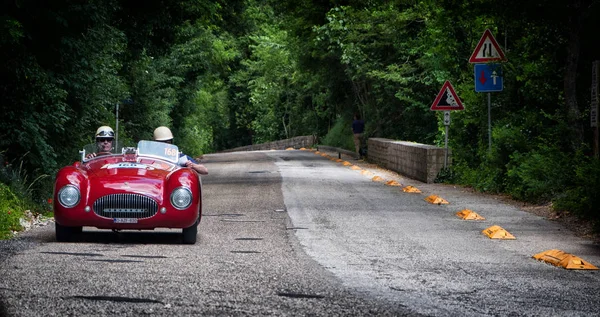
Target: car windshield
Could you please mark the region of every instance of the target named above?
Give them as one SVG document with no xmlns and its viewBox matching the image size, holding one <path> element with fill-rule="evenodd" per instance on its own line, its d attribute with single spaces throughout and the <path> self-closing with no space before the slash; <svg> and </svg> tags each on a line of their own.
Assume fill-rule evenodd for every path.
<svg viewBox="0 0 600 317">
<path fill-rule="evenodd" d="M 162 142 L 150 141 L 139 141 L 137 151 L 139 156 L 146 156 L 158 158 L 174 163 L 177 163 L 179 159 L 179 154 L 178 147 L 175 145 Z"/>
<path fill-rule="evenodd" d="M 107 146 L 106 142 L 100 142 L 96 143 L 88 144 L 82 147 L 86 157 L 90 154 L 94 153 L 98 156 L 114 154 L 121 154 L 124 146 L 121 141 L 114 140 L 110 144 L 110 146 Z M 89 158 L 83 160 L 85 161 L 89 160 Z M 80 155 L 82 152 L 80 150 Z"/>
<path fill-rule="evenodd" d="M 85 162 L 89 161 L 97 157 L 101 157 L 105 155 L 109 155 L 133 153 L 137 154 L 139 156 L 143 156 L 161 159 L 176 164 L 179 159 L 179 151 L 176 145 L 161 142 L 151 141 L 139 141 L 137 147 L 126 147 L 120 142 L 114 141 L 114 146 L 108 151 L 102 151 L 103 149 L 96 143 L 86 145 L 80 153 L 82 156 L 82 161 Z M 88 156 L 93 153 L 96 154 L 93 156 Z"/>
</svg>

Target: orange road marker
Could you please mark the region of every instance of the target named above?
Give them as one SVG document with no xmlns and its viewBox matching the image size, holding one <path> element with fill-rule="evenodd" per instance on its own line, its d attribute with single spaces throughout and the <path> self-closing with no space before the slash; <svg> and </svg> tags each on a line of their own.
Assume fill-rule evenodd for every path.
<svg viewBox="0 0 600 317">
<path fill-rule="evenodd" d="M 486 219 L 473 211 L 468 209 L 464 209 L 456 213 L 456 215 L 464 220 L 484 220 Z"/>
<path fill-rule="evenodd" d="M 412 193 L 421 193 L 421 192 L 418 188 L 411 186 L 407 186 L 403 188 L 404 193 L 405 192 Z"/>
<path fill-rule="evenodd" d="M 495 225 L 483 230 L 482 233 L 486 235 L 491 239 L 516 239 L 515 237 L 504 229 L 499 226 Z"/>
<path fill-rule="evenodd" d="M 449 202 L 438 196 L 434 195 L 431 195 L 427 197 L 424 200 L 432 204 L 436 204 L 438 205 L 445 204 L 449 204 Z"/>
<path fill-rule="evenodd" d="M 383 181 L 384 179 L 379 176 L 375 176 L 372 178 L 372 182 L 373 181 L 379 182 L 377 181 Z"/>
<path fill-rule="evenodd" d="M 393 186 L 400 186 L 402 185 L 398 182 L 394 180 L 389 180 L 391 181 L 386 182 L 386 185 Z"/>
<path fill-rule="evenodd" d="M 543 261 L 559 267 L 562 267 L 566 269 L 589 270 L 598 270 L 598 268 L 591 264 L 576 256 L 564 252 L 556 249 L 552 249 L 533 255 L 532 257 L 540 261 Z"/>
</svg>

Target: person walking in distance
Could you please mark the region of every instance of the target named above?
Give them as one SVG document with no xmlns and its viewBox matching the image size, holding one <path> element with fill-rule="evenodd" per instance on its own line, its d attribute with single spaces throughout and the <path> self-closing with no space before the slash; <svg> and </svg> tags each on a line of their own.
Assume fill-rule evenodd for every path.
<svg viewBox="0 0 600 317">
<path fill-rule="evenodd" d="M 356 154 L 357 154 L 359 158 L 362 158 L 361 144 L 364 131 L 364 120 L 362 120 L 360 115 L 359 113 L 355 113 L 354 115 L 354 119 L 352 123 L 352 129 L 353 135 Z"/>
</svg>

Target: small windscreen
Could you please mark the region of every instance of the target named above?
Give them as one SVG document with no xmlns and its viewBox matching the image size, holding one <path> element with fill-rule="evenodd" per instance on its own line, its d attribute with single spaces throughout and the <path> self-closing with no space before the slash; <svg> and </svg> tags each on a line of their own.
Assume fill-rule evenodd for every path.
<svg viewBox="0 0 600 317">
<path fill-rule="evenodd" d="M 151 141 L 139 141 L 138 146 L 138 156 L 147 156 L 159 158 L 173 163 L 177 163 L 179 159 L 179 154 L 178 147 L 175 145 L 161 142 Z"/>
<path fill-rule="evenodd" d="M 100 143 L 96 143 L 88 144 L 83 147 L 83 153 L 81 150 L 79 155 L 84 154 L 81 158 L 83 162 L 88 161 L 96 157 L 101 157 L 106 155 L 117 154 L 121 154 L 124 144 L 120 141 L 115 140 L 109 144 L 103 143 L 105 142 Z"/>
</svg>

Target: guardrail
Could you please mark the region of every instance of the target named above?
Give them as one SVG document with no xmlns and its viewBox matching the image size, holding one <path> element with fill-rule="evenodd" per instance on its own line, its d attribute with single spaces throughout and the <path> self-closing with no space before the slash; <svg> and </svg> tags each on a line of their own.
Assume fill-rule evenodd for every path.
<svg viewBox="0 0 600 317">
<path fill-rule="evenodd" d="M 312 135 L 307 136 L 299 136 L 288 139 L 281 140 L 270 142 L 239 147 L 234 148 L 221 151 L 222 152 L 248 151 L 269 150 L 283 150 L 290 147 L 297 148 L 297 149 L 303 147 L 308 148 L 313 147 L 316 141 L 316 136 Z"/>
<path fill-rule="evenodd" d="M 358 159 L 359 155 L 353 151 L 351 151 L 331 146 L 317 145 L 316 149 L 318 150 L 316 151 L 323 150 L 333 152 L 337 152 L 338 154 L 338 158 L 342 159 L 341 158 L 341 154 L 344 154 L 356 159 Z"/>
<path fill-rule="evenodd" d="M 445 148 L 441 148 L 436 146 L 417 143 L 380 138 L 370 138 L 368 141 L 368 160 L 380 166 L 397 172 L 411 178 L 427 183 L 433 183 L 445 163 Z M 451 152 L 449 149 L 448 158 L 448 166 L 451 166 Z"/>
<path fill-rule="evenodd" d="M 428 183 L 433 183 L 445 163 L 445 149 L 436 146 L 417 143 L 380 138 L 368 138 L 368 150 L 367 161 L 397 172 L 413 179 Z M 267 150 L 283 150 L 291 147 L 296 149 L 303 148 L 310 148 L 314 146 L 317 138 L 314 136 L 299 136 L 293 138 L 266 143 L 250 145 L 222 151 L 223 152 Z M 360 157 L 355 152 L 335 147 L 322 145 L 317 145 L 316 148 L 326 151 L 337 152 L 340 159 L 343 154 L 356 159 Z M 451 166 L 451 151 L 448 152 L 448 166 Z"/>
</svg>

